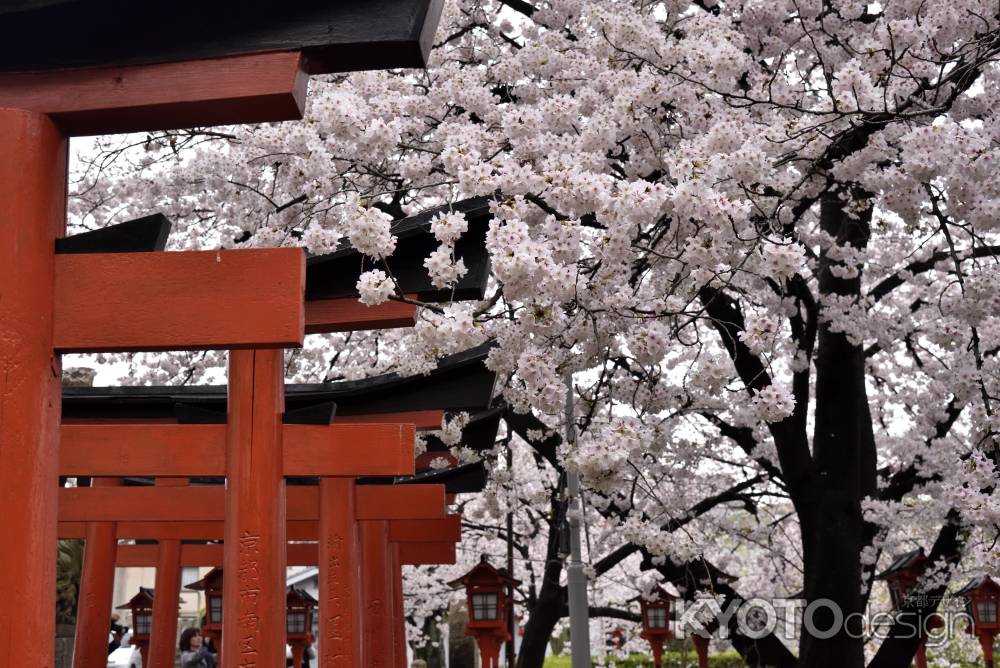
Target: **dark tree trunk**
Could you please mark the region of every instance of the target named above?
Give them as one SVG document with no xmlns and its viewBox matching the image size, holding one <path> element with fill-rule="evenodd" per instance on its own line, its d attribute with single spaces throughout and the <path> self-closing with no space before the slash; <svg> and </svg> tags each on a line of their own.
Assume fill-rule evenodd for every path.
<svg viewBox="0 0 1000 668">
<path fill-rule="evenodd" d="M 558 500 L 554 494 L 552 501 L 549 525 L 549 533 L 545 567 L 540 590 L 534 604 L 528 612 L 528 618 L 524 628 L 524 634 L 517 658 L 517 668 L 542 668 L 554 628 L 561 618 L 566 603 L 563 589 L 560 585 L 562 562 L 559 554 L 558 529 L 560 516 Z"/>
<path fill-rule="evenodd" d="M 860 504 L 865 495 L 874 494 L 874 442 L 865 389 L 865 362 L 862 342 L 852 342 L 845 333 L 834 331 L 826 321 L 819 326 L 816 360 L 816 393 L 813 447 L 814 464 L 811 483 L 797 489 L 796 507 L 799 511 L 804 562 L 804 592 L 807 605 L 818 605 L 810 616 L 807 608 L 800 641 L 800 664 L 812 668 L 863 668 L 864 662 L 862 629 L 856 624 L 841 624 L 844 619 L 859 621 L 864 603 L 860 555 L 867 537 Z M 821 203 L 821 228 L 843 247 L 863 248 L 868 242 L 871 209 L 860 212 L 856 219 L 849 216 L 837 194 L 828 194 Z M 839 278 L 830 270 L 839 264 L 826 250 L 821 257 L 818 280 L 821 303 L 835 296 L 851 302 L 860 296 L 861 276 Z M 830 638 L 824 632 L 840 625 Z M 855 192 L 856 197 L 865 197 L 867 193 Z"/>
</svg>

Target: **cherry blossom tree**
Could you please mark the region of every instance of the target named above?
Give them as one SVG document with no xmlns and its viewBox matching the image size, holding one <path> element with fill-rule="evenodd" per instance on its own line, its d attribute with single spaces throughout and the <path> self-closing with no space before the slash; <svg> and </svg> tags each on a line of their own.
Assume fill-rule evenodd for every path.
<svg viewBox="0 0 1000 668">
<path fill-rule="evenodd" d="M 1000 322 L 1000 122 L 1000 9 L 985 0 L 760 0 L 730 1 L 449 0 L 428 71 L 357 72 L 315 82 L 304 122 L 103 138 L 80 164 L 72 211 L 79 226 L 96 226 L 161 209 L 176 220 L 175 247 L 303 246 L 318 254 L 348 242 L 373 260 L 357 286 L 365 304 L 402 298 L 381 259 L 393 253 L 390 221 L 439 205 L 432 231 L 441 245 L 424 263 L 436 286 L 448 287 L 467 270 L 454 248 L 467 223 L 448 206 L 470 196 L 490 199 L 492 281 L 484 302 L 424 307 L 413 330 L 315 337 L 289 358 L 290 373 L 304 380 L 360 377 L 389 370 L 424 372 L 439 357 L 491 339 L 509 428 L 529 450 L 513 473 L 498 463 L 484 513 L 517 498 L 519 539 L 531 535 L 525 558 L 543 562 L 519 666 L 537 667 L 565 605 L 556 541 L 562 472 L 578 470 L 586 486 L 590 568 L 606 584 L 619 566 L 634 579 L 642 569 L 673 582 L 688 598 L 707 590 L 726 598 L 796 594 L 810 602 L 829 599 L 846 615 L 864 612 L 888 555 L 920 544 L 930 556 L 921 598 L 907 602 L 907 610 L 926 615 L 963 577 L 999 570 L 997 497 Z M 827 639 L 802 630 L 794 649 L 773 636 L 732 639 L 751 665 L 901 668 L 910 663 L 918 641 L 901 633 L 873 644 L 846 628 Z M 220 358 L 199 354 L 133 357 L 128 382 L 200 382 L 218 373 Z M 579 441 L 562 443 L 564 377 L 573 372 Z"/>
</svg>

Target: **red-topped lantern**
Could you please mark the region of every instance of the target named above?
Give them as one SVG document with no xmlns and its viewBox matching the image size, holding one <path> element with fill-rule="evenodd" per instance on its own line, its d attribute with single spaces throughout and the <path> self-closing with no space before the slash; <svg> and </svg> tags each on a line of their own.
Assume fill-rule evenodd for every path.
<svg viewBox="0 0 1000 668">
<path fill-rule="evenodd" d="M 221 666 L 222 633 L 223 625 L 223 569 L 216 567 L 211 570 L 200 580 L 185 586 L 189 590 L 204 592 L 206 602 L 205 607 L 206 612 L 201 629 L 201 634 L 205 637 L 211 639 L 214 646 L 219 652 L 218 661 Z"/>
<path fill-rule="evenodd" d="M 670 625 L 672 603 L 676 598 L 657 585 L 650 597 L 639 596 L 643 629 L 639 636 L 649 641 L 652 650 L 655 668 L 661 668 L 662 662 L 663 643 L 672 637 Z"/>
<path fill-rule="evenodd" d="M 139 648 L 144 664 L 147 660 L 152 625 L 154 590 L 140 586 L 139 592 L 126 603 L 117 607 L 116 609 L 123 610 L 127 609 L 131 611 L 132 625 L 131 644 Z"/>
<path fill-rule="evenodd" d="M 886 581 L 894 609 L 902 608 L 908 594 L 924 571 L 928 560 L 922 547 L 919 549 L 897 556 L 888 568 L 876 577 Z"/>
<path fill-rule="evenodd" d="M 998 617 L 998 608 L 1000 608 L 1000 583 L 988 576 L 984 576 L 969 583 L 957 593 L 966 599 L 966 609 L 973 621 L 971 626 L 967 629 L 969 633 L 978 637 L 982 648 L 986 668 L 994 668 L 993 653 L 994 640 L 1000 629 L 1000 617 Z"/>
<path fill-rule="evenodd" d="M 928 560 L 922 547 L 910 552 L 897 556 L 886 570 L 876 577 L 886 582 L 894 609 L 899 610 L 904 606 L 907 598 L 926 568 Z M 915 656 L 915 661 L 918 668 L 927 668 L 926 649 L 926 634 L 922 634 Z M 923 630 L 938 628 L 943 626 L 943 622 L 939 616 L 934 615 L 927 622 Z"/>
<path fill-rule="evenodd" d="M 520 584 L 518 580 L 511 578 L 504 569 L 497 569 L 492 566 L 484 555 L 479 563 L 464 576 L 449 584 L 456 589 L 463 587 L 467 590 L 468 622 L 465 628 L 465 634 L 475 637 L 480 651 L 483 668 L 498 668 L 500 647 L 512 637 L 509 632 L 511 588 Z"/>
<path fill-rule="evenodd" d="M 305 649 L 311 645 L 313 641 L 312 629 L 314 608 L 318 605 L 318 601 L 304 590 L 290 586 L 286 596 L 286 619 L 287 641 L 291 648 L 294 668 L 301 668 Z"/>
</svg>

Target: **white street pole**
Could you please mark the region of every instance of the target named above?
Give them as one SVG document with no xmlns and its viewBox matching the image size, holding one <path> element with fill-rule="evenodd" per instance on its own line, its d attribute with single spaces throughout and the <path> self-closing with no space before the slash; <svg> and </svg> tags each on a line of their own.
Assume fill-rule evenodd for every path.
<svg viewBox="0 0 1000 668">
<path fill-rule="evenodd" d="M 589 627 L 589 606 L 587 596 L 587 578 L 582 560 L 580 529 L 582 513 L 579 476 L 574 472 L 567 471 L 567 509 L 570 538 L 570 558 L 567 566 L 572 668 L 591 668 L 591 649 Z M 574 395 L 571 371 L 567 371 L 565 379 L 566 385 L 566 442 L 570 449 L 574 448 L 576 437 L 574 407 Z"/>
</svg>

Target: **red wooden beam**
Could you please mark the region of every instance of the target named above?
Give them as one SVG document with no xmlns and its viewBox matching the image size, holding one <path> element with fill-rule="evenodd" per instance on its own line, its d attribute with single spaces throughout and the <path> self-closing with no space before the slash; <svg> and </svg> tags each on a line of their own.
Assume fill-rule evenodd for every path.
<svg viewBox="0 0 1000 668">
<path fill-rule="evenodd" d="M 224 540 L 224 526 L 222 521 L 124 521 L 116 523 L 116 537 L 120 540 Z M 389 520 L 390 538 L 395 542 L 458 542 L 460 538 L 460 516 L 455 514 L 446 515 L 443 519 L 438 519 L 436 508 L 432 518 L 418 519 Z M 289 541 L 319 541 L 320 534 L 319 522 L 315 520 L 289 520 L 286 525 L 286 534 Z M 59 539 L 85 538 L 87 522 L 60 521 L 59 526 Z M 341 478 L 332 480 L 350 480 Z"/>
<path fill-rule="evenodd" d="M 224 544 L 179 544 L 178 567 L 224 567 Z M 163 550 L 157 544 L 141 544 L 137 545 L 118 545 L 117 567 L 150 567 L 157 566 L 163 561 Z M 287 565 L 292 566 L 314 566 L 318 564 L 319 547 L 317 543 L 287 543 Z"/>
<path fill-rule="evenodd" d="M 454 543 L 448 542 L 431 542 L 425 543 L 412 542 L 398 544 L 400 552 L 401 563 L 408 565 L 447 564 L 456 564 L 456 547 Z"/>
<path fill-rule="evenodd" d="M 285 446 L 283 456 L 284 476 L 359 476 L 410 475 L 414 470 L 415 425 L 386 421 L 386 423 L 315 425 L 284 425 Z"/>
<path fill-rule="evenodd" d="M 0 331 L 0 360 L 4 369 L 0 380 L 0 453 L 4 453 L 0 474 L 0 533 L 5 542 L 0 554 L 0 656 L 6 666 L 53 666 L 55 568 L 56 538 L 52 524 L 55 520 L 60 389 L 60 360 L 52 352 L 55 239 L 63 234 L 65 218 L 67 143 L 48 117 L 24 111 L 0 108 Z"/>
<path fill-rule="evenodd" d="M 227 124 L 270 122 L 302 118 L 308 78 L 302 70 L 302 56 L 297 52 L 278 52 L 159 64 L 10 74 L 0 74 L 0 107 L 26 109 L 50 116 L 68 136 L 104 134 Z"/>
<path fill-rule="evenodd" d="M 368 306 L 359 302 L 356 296 L 339 298 L 307 301 L 305 305 L 305 330 L 307 334 L 408 327 L 415 325 L 416 306 L 405 302 L 391 301 L 375 306 Z"/>
<path fill-rule="evenodd" d="M 188 521 L 126 521 L 116 523 L 117 539 L 122 540 L 142 539 L 155 540 L 224 540 L 224 522 L 220 520 L 216 521 Z M 286 522 L 287 539 L 295 541 L 314 541 L 318 535 L 318 521 L 295 520 Z M 85 538 L 87 522 L 62 522 L 58 522 L 58 537 L 62 539 Z"/>
<path fill-rule="evenodd" d="M 408 411 L 360 415 L 337 415 L 336 424 L 392 423 L 403 423 L 414 424 L 417 430 L 424 431 L 441 429 L 442 420 L 444 416 L 444 410 L 421 410 L 417 411 Z"/>
<path fill-rule="evenodd" d="M 226 425 L 156 424 L 74 424 L 61 426 L 60 464 L 58 473 L 63 476 L 143 476 L 166 477 L 225 476 L 225 441 Z M 331 425 L 283 425 L 283 475 L 288 476 L 382 476 L 411 475 L 414 471 L 414 426 L 407 424 L 338 424 Z"/>
<path fill-rule="evenodd" d="M 59 523 L 105 521 L 125 522 L 220 521 L 225 519 L 224 497 L 225 489 L 220 486 L 179 488 L 159 487 L 87 488 L 64 488 L 59 490 Z M 386 485 L 366 485 L 357 487 L 355 520 L 395 520 L 443 518 L 445 514 L 444 484 L 413 484 L 396 486 Z M 294 486 L 288 488 L 286 496 L 287 519 L 291 521 L 319 521 L 319 487 Z"/>
<path fill-rule="evenodd" d="M 449 514 L 441 519 L 392 520 L 389 524 L 389 540 L 393 542 L 407 543 L 448 542 L 459 542 L 461 538 L 461 514 Z"/>
<path fill-rule="evenodd" d="M 401 563 L 405 565 L 454 564 L 456 559 L 456 545 L 450 542 L 431 542 L 417 543 L 399 543 Z M 202 567 L 223 566 L 223 544 L 182 544 L 180 548 L 179 563 L 180 567 Z M 153 544 L 123 545 L 118 545 L 116 566 L 121 567 L 157 567 L 163 558 L 160 546 Z M 315 542 L 288 542 L 287 547 L 287 566 L 320 566 L 320 544 Z M 349 622 L 345 619 L 340 619 L 337 624 L 345 625 Z M 341 597 L 345 595 L 346 590 L 341 589 Z M 343 577 L 348 577 L 346 570 Z"/>
<path fill-rule="evenodd" d="M 300 248 L 252 250 L 149 253 L 72 254 L 56 256 L 54 347 L 64 352 L 290 347 L 301 345 L 304 334 L 304 256 Z"/>
</svg>

